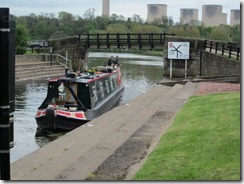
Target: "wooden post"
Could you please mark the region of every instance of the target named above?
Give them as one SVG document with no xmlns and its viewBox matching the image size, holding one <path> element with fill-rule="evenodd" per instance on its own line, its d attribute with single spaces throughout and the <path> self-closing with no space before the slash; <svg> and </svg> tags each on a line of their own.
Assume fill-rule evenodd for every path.
<svg viewBox="0 0 244 184">
<path fill-rule="evenodd" d="M 117 48 L 120 48 L 120 34 L 118 32 L 116 36 L 117 44 Z"/>
<path fill-rule="evenodd" d="M 222 47 L 222 55 L 224 55 L 225 49 L 225 44 L 223 44 Z"/>
<path fill-rule="evenodd" d="M 90 34 L 87 34 L 87 48 L 89 48 L 91 46 L 90 41 Z"/>
<path fill-rule="evenodd" d="M 97 35 L 97 48 L 100 48 L 100 40 L 98 39 L 100 39 L 99 35 L 100 36 L 98 32 Z"/>
<path fill-rule="evenodd" d="M 215 49 L 215 54 L 217 54 L 218 50 L 218 42 L 216 42 Z"/>
<path fill-rule="evenodd" d="M 130 49 L 131 48 L 131 44 L 130 33 L 128 33 L 127 36 L 127 40 L 128 48 Z"/>
<path fill-rule="evenodd" d="M 237 60 L 239 60 L 240 50 L 239 46 L 237 49 Z"/>
<path fill-rule="evenodd" d="M 213 51 L 212 50 L 212 47 L 213 41 L 211 41 L 210 44 L 210 51 L 209 52 Z"/>
<path fill-rule="evenodd" d="M 107 33 L 106 40 L 107 44 L 107 48 L 110 48 L 109 35 L 109 33 Z"/>
<path fill-rule="evenodd" d="M 232 52 L 232 46 L 229 46 L 229 58 L 231 58 Z"/>
<path fill-rule="evenodd" d="M 138 39 L 139 49 L 143 48 L 142 47 L 142 34 L 140 34 L 142 33 L 138 34 Z"/>
</svg>

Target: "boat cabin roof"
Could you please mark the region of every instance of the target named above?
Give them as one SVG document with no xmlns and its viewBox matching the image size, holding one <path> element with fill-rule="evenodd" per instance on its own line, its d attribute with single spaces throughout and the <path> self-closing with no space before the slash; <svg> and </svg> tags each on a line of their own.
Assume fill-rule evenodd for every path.
<svg viewBox="0 0 244 184">
<path fill-rule="evenodd" d="M 80 73 L 79 76 L 76 76 L 76 74 L 74 72 L 70 73 L 71 75 L 68 74 L 67 76 L 55 78 L 49 79 L 49 82 L 56 82 L 60 79 L 71 78 L 75 79 L 75 82 L 78 83 L 91 83 L 97 80 L 99 80 L 103 78 L 111 75 L 117 72 L 115 71 L 117 70 L 114 70 L 110 72 L 102 72 L 88 73 L 90 72 L 84 73 Z"/>
</svg>

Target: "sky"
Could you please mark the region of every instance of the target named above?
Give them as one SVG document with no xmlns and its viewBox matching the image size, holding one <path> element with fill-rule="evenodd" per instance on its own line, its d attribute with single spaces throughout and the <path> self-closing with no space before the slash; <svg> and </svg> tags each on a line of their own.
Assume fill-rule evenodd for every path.
<svg viewBox="0 0 244 184">
<path fill-rule="evenodd" d="M 132 17 L 135 13 L 145 20 L 147 19 L 147 4 L 166 4 L 167 6 L 168 17 L 172 17 L 174 22 L 179 22 L 180 18 L 180 8 L 191 8 L 198 9 L 199 18 L 200 22 L 202 18 L 202 5 L 223 5 L 223 13 L 227 13 L 227 22 L 229 25 L 230 19 L 230 10 L 235 9 L 240 9 L 240 0 L 110 0 L 110 15 L 113 14 L 122 15 L 127 18 Z M 95 16 L 101 16 L 102 12 L 102 0 L 1 0 L 0 7 L 6 7 L 10 8 L 10 13 L 17 16 L 24 15 L 28 15 L 32 13 L 39 15 L 42 13 L 54 13 L 57 18 L 59 12 L 64 11 L 76 15 L 83 17 L 85 11 L 91 8 L 95 9 Z"/>
</svg>

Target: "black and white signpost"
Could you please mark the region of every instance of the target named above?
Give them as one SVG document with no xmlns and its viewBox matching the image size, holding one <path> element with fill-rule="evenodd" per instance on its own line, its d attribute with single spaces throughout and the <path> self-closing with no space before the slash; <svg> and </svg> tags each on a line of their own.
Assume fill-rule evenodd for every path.
<svg viewBox="0 0 244 184">
<path fill-rule="evenodd" d="M 0 180 L 10 180 L 10 149 L 13 145 L 13 124 L 14 120 L 15 98 L 15 41 L 16 43 L 15 32 L 16 26 L 14 21 L 9 21 L 9 8 L 0 8 L 0 79 L 1 83 L 0 98 Z"/>
<path fill-rule="evenodd" d="M 172 61 L 173 59 L 180 60 L 185 60 L 185 78 L 187 78 L 187 60 L 189 60 L 190 50 L 190 43 L 188 42 L 168 42 L 168 59 L 170 59 L 170 78 L 172 78 Z"/>
</svg>

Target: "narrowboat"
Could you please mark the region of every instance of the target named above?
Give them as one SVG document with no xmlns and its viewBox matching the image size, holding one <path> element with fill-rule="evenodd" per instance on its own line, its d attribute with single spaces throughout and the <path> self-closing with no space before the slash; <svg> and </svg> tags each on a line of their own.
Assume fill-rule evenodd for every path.
<svg viewBox="0 0 244 184">
<path fill-rule="evenodd" d="M 88 72 L 82 73 L 78 75 L 73 72 L 66 71 L 64 77 L 49 79 L 47 95 L 43 102 L 40 106 L 35 116 L 36 122 L 39 130 L 48 130 L 54 131 L 58 130 L 63 131 L 70 131 L 86 123 L 108 111 L 118 104 L 120 99 L 122 96 L 124 91 L 124 87 L 122 83 L 122 76 L 120 66 L 116 64 L 116 66 L 106 66 L 95 67 Z"/>
</svg>

